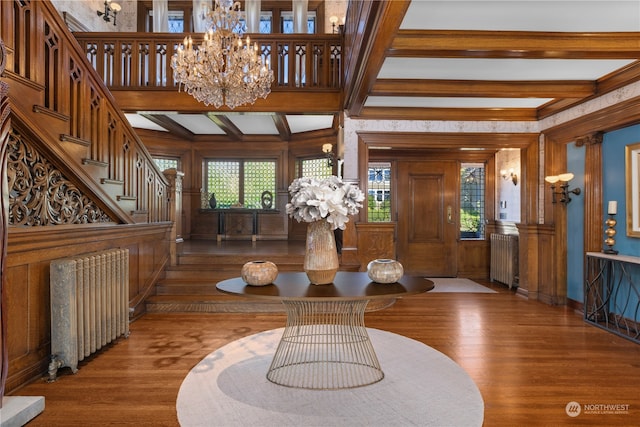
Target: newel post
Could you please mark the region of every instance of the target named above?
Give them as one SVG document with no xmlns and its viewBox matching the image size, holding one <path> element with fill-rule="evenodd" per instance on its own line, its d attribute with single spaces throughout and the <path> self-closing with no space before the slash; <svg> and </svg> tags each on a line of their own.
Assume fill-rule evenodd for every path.
<svg viewBox="0 0 640 427">
<path fill-rule="evenodd" d="M 168 179 L 170 184 L 169 193 L 169 219 L 172 223 L 170 239 L 170 249 L 171 265 L 177 265 L 177 244 L 183 242 L 182 231 L 182 213 L 183 209 L 182 202 L 182 184 L 184 173 L 175 169 L 168 169 L 163 172 L 164 176 Z"/>
</svg>

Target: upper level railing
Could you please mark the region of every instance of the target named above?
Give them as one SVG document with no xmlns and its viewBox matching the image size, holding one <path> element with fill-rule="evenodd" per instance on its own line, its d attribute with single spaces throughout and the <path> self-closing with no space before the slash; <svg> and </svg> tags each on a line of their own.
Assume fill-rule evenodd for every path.
<svg viewBox="0 0 640 427">
<path fill-rule="evenodd" d="M 171 65 L 171 58 L 184 38 L 184 34 L 164 33 L 93 33 L 74 33 L 87 58 L 110 89 L 160 90 L 167 89 L 176 90 L 178 85 L 174 80 Z M 274 75 L 273 91 L 294 89 L 311 91 L 340 90 L 342 86 L 343 65 L 342 54 L 342 37 L 337 34 L 250 34 L 251 40 L 257 44 L 262 55 L 271 65 Z M 196 38 L 193 45 L 198 45 L 202 40 Z"/>
</svg>

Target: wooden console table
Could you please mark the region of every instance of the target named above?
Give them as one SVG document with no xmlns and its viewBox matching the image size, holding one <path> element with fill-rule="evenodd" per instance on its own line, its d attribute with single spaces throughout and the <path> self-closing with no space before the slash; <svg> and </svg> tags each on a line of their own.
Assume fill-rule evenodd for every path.
<svg viewBox="0 0 640 427">
<path fill-rule="evenodd" d="M 589 323 L 640 344 L 640 257 L 606 254 L 598 252 L 587 252 L 585 269 L 584 308 L 584 320 Z"/>
<path fill-rule="evenodd" d="M 227 228 L 227 215 L 236 215 L 240 217 L 244 215 L 251 215 L 251 221 L 252 225 L 251 236 L 252 241 L 255 241 L 259 232 L 259 215 L 266 214 L 279 214 L 280 212 L 274 209 L 261 209 L 239 208 L 218 208 L 210 210 L 218 214 L 217 240 L 227 239 L 229 235 Z"/>
</svg>

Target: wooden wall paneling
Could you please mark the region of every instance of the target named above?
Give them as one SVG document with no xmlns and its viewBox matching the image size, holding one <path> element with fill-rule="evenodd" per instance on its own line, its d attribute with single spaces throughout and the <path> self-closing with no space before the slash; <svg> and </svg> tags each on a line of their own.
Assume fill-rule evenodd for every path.
<svg viewBox="0 0 640 427">
<path fill-rule="evenodd" d="M 521 223 L 528 224 L 534 224 L 538 223 L 539 209 L 539 183 L 540 161 L 540 154 L 539 135 L 535 135 L 530 140 L 528 145 L 520 149 L 521 169 L 520 173 L 521 193 Z"/>
<path fill-rule="evenodd" d="M 168 238 L 171 223 L 158 224 L 128 225 L 111 225 L 28 227 L 13 228 L 9 230 L 7 264 L 7 316 L 10 320 L 7 336 L 10 351 L 7 390 L 12 390 L 29 381 L 41 376 L 46 372 L 50 350 L 49 264 L 51 260 L 117 247 L 130 249 L 130 306 L 152 291 L 154 283 L 149 278 L 156 278 L 168 260 Z"/>
<path fill-rule="evenodd" d="M 369 262 L 375 259 L 385 258 L 390 259 L 397 259 L 396 250 L 396 223 L 358 223 L 354 226 L 357 232 L 357 258 L 360 265 L 360 271 L 365 271 Z"/>
<path fill-rule="evenodd" d="M 259 226 L 258 235 L 259 239 L 287 240 L 287 225 L 286 221 L 283 221 L 282 210 L 278 213 L 263 213 L 259 214 L 258 228 Z"/>
<path fill-rule="evenodd" d="M 553 227 L 547 227 L 539 229 L 538 239 L 539 275 L 537 300 L 549 304 L 554 304 L 564 305 L 566 297 L 566 242 L 563 246 L 559 240 L 562 238 L 557 229 L 558 224 Z"/>
<path fill-rule="evenodd" d="M 458 245 L 458 249 L 457 253 L 458 259 L 458 269 L 457 276 L 462 277 L 487 280 L 489 278 L 490 252 L 489 240 L 461 240 Z"/>
<path fill-rule="evenodd" d="M 191 233 L 191 238 L 195 239 L 216 240 L 218 233 L 218 213 L 212 210 L 209 210 L 197 208 L 194 212 Z"/>
<path fill-rule="evenodd" d="M 539 236 L 540 230 L 540 226 L 536 224 L 522 224 L 517 224 L 519 239 L 519 280 L 517 293 L 530 299 L 536 300 L 538 297 L 538 292 L 540 276 L 540 252 L 539 248 L 540 242 Z"/>
</svg>

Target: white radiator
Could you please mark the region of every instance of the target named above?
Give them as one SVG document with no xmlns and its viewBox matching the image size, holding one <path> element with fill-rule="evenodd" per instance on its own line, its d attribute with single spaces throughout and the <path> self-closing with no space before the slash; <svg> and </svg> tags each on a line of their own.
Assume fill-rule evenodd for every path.
<svg viewBox="0 0 640 427">
<path fill-rule="evenodd" d="M 500 234 L 492 233 L 490 237 L 491 245 L 491 254 L 490 277 L 491 281 L 497 281 L 507 285 L 511 288 L 512 286 L 517 285 L 518 271 L 518 236 L 514 235 Z"/>
<path fill-rule="evenodd" d="M 129 335 L 129 249 L 112 249 L 52 261 L 50 265 L 51 337 L 51 361 L 49 365 L 49 381 L 55 381 L 58 367 L 70 367 L 75 374 L 79 362 L 119 337 Z"/>
</svg>

